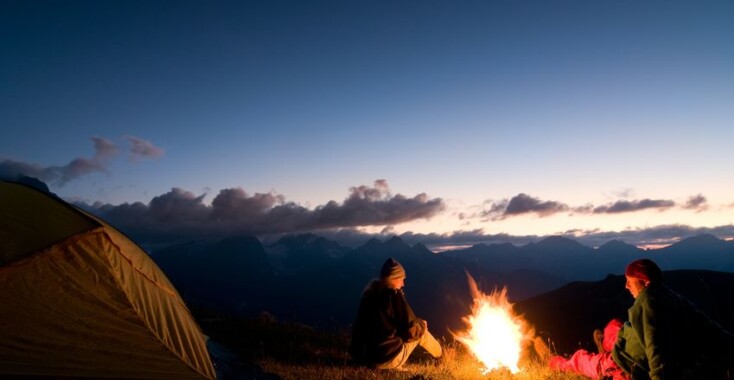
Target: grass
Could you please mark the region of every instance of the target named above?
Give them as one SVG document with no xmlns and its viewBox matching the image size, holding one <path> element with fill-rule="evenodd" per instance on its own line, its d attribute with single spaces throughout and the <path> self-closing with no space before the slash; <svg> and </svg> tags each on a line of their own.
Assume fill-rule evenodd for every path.
<svg viewBox="0 0 734 380">
<path fill-rule="evenodd" d="M 432 363 L 414 359 L 404 366 L 403 370 L 377 370 L 360 367 L 332 365 L 304 364 L 294 364 L 268 359 L 263 360 L 259 363 L 265 371 L 279 375 L 284 380 L 310 379 L 329 380 L 372 380 L 376 379 L 393 380 L 528 380 L 544 379 L 565 380 L 579 380 L 585 378 L 553 371 L 546 367 L 538 364 L 527 368 L 522 372 L 514 375 L 507 370 L 496 370 L 486 374 L 482 373 L 480 364 L 474 359 L 463 354 L 461 356 L 438 363 Z"/>
<path fill-rule="evenodd" d="M 274 374 L 285 380 L 431 380 L 535 380 L 539 379 L 562 380 L 579 380 L 585 378 L 550 370 L 545 364 L 533 359 L 524 363 L 522 372 L 514 375 L 505 369 L 497 370 L 482 375 L 481 365 L 460 343 L 452 340 L 441 342 L 445 353 L 441 360 L 434 359 L 418 347 L 402 370 L 376 370 L 352 365 L 347 352 L 349 333 L 343 330 L 333 331 L 318 330 L 298 323 L 279 323 L 265 314 L 262 318 L 250 320 L 210 316 L 198 318 L 205 333 L 226 347 L 237 353 L 248 361 L 258 365 L 266 372 Z"/>
</svg>

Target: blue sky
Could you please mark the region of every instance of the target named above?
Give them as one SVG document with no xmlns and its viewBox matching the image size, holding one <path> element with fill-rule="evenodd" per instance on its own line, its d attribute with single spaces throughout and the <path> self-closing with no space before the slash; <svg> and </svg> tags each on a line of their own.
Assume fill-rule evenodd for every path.
<svg viewBox="0 0 734 380">
<path fill-rule="evenodd" d="M 219 221 L 224 232 L 282 233 L 344 229 L 363 233 L 440 234 L 450 246 L 457 236 L 472 235 L 472 241 L 565 234 L 595 244 L 609 236 L 642 245 L 668 242 L 698 232 L 711 232 L 722 238 L 734 238 L 734 181 L 731 142 L 734 137 L 734 4 L 730 1 L 391 1 L 235 2 L 173 1 L 6 1 L 0 4 L 0 123 L 0 176 L 24 174 L 39 177 L 56 193 L 72 201 L 115 207 L 141 201 L 147 218 L 161 218 L 150 202 L 180 200 L 199 212 L 182 213 L 193 226 L 219 215 L 211 204 L 224 190 L 239 189 L 226 214 L 252 203 L 260 206 Z M 278 214 L 285 217 L 295 210 L 305 218 L 295 225 L 275 227 Z M 244 218 L 275 226 L 256 231 Z M 365 202 L 350 203 L 352 195 Z"/>
</svg>

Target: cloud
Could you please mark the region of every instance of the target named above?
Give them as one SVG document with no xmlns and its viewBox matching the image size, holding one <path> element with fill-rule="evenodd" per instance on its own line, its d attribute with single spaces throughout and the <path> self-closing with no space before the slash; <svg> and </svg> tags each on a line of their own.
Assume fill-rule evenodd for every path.
<svg viewBox="0 0 734 380">
<path fill-rule="evenodd" d="M 212 203 L 211 218 L 218 220 L 237 220 L 246 217 L 251 217 L 264 214 L 278 205 L 286 204 L 283 196 L 270 193 L 257 193 L 249 197 L 246 192 L 240 188 L 235 188 L 221 190 Z"/>
<path fill-rule="evenodd" d="M 461 212 L 456 215 L 459 220 L 464 221 L 478 218 L 484 221 L 500 221 L 511 217 L 528 214 L 535 214 L 542 218 L 559 213 L 567 212 L 571 215 L 578 214 L 617 214 L 634 212 L 651 209 L 656 209 L 661 212 L 677 206 L 676 201 L 661 199 L 619 200 L 605 205 L 595 206 L 589 203 L 579 206 L 570 206 L 564 203 L 555 201 L 545 201 L 525 193 L 521 193 L 511 198 L 495 201 L 485 201 L 480 207 L 485 209 L 481 211 L 471 213 Z M 681 208 L 702 212 L 709 209 L 707 200 L 703 195 L 690 196 L 685 203 L 680 205 Z M 630 194 L 632 190 L 625 190 L 624 195 Z"/>
<path fill-rule="evenodd" d="M 219 192 L 209 206 L 203 203 L 205 195 L 199 195 L 174 187 L 170 192 L 154 197 L 148 205 L 138 203 L 115 206 L 107 204 L 79 205 L 93 212 L 142 242 L 213 237 L 223 237 L 235 234 L 261 235 L 371 226 L 388 226 L 419 219 L 428 219 L 445 210 L 442 198 L 430 198 L 424 193 L 409 197 L 398 194 L 392 195 L 386 180 L 377 180 L 373 186 L 352 187 L 348 196 L 342 203 L 332 201 L 312 209 L 285 200 L 284 196 L 270 192 L 250 194 L 239 188 L 224 189 Z"/>
<path fill-rule="evenodd" d="M 612 214 L 634 212 L 649 209 L 657 209 L 663 211 L 675 206 L 675 202 L 671 200 L 660 200 L 645 199 L 641 200 L 636 200 L 632 201 L 622 200 L 617 201 L 611 204 L 595 207 L 592 213 L 599 214 Z"/>
<path fill-rule="evenodd" d="M 0 162 L 0 178 L 9 179 L 14 180 L 21 177 L 33 177 L 45 182 L 61 185 L 62 186 L 70 181 L 89 174 L 97 172 L 107 172 L 106 165 L 107 161 L 112 157 L 117 154 L 118 148 L 110 141 L 106 139 L 98 137 L 91 137 L 95 150 L 93 157 L 89 158 L 78 157 L 74 159 L 67 164 L 62 166 L 49 166 L 45 167 L 40 165 L 7 159 Z"/>
<path fill-rule="evenodd" d="M 20 177 L 25 176 L 37 178 L 46 181 L 50 180 L 52 173 L 46 171 L 47 169 L 38 165 L 24 162 L 16 161 L 10 159 L 6 159 L 0 162 L 0 179 L 14 180 Z"/>
<path fill-rule="evenodd" d="M 180 221 L 184 222 L 200 220 L 204 218 L 208 215 L 208 208 L 203 203 L 204 195 L 196 196 L 192 193 L 178 188 L 173 188 L 170 192 L 153 198 L 149 203 L 148 212 L 148 216 L 163 223 L 176 223 Z"/>
<path fill-rule="evenodd" d="M 539 235 L 512 235 L 504 233 L 494 234 L 487 234 L 481 229 L 475 229 L 466 231 L 456 231 L 449 233 L 440 234 L 436 233 L 423 234 L 419 234 L 408 232 L 399 235 L 402 239 L 411 244 L 415 244 L 420 243 L 432 248 L 438 247 L 442 250 L 448 247 L 454 247 L 469 246 L 479 244 L 499 244 L 508 243 L 516 245 L 523 245 L 541 239 Z"/>
<path fill-rule="evenodd" d="M 149 141 L 137 137 L 131 136 L 125 136 L 130 145 L 129 154 L 129 158 L 134 161 L 146 158 L 156 158 L 164 156 L 164 149 L 157 147 Z"/>
<path fill-rule="evenodd" d="M 107 170 L 104 163 L 96 159 L 76 158 L 64 167 L 52 167 L 48 169 L 53 172 L 54 179 L 59 179 L 56 181 L 59 185 L 63 185 L 75 179 L 92 173 L 99 172 L 105 173 Z"/>
<path fill-rule="evenodd" d="M 98 161 L 105 161 L 117 155 L 120 149 L 111 141 L 107 139 L 99 137 L 91 137 L 95 147 L 95 154 L 93 160 Z"/>
<path fill-rule="evenodd" d="M 427 219 L 444 210 L 445 206 L 441 198 L 429 199 L 425 193 L 418 194 L 410 199 L 400 194 L 392 195 L 385 180 L 379 180 L 374 182 L 374 187 L 361 186 L 351 188 L 349 197 L 341 204 L 332 201 L 323 206 L 317 207 L 314 213 L 318 224 L 328 227 L 340 225 L 357 226 L 375 225 L 398 224 L 417 219 Z"/>
<path fill-rule="evenodd" d="M 698 195 L 689 197 L 685 204 L 682 207 L 689 210 L 695 210 L 696 212 L 700 212 L 704 211 L 708 209 L 707 199 L 703 195 L 699 194 Z"/>
<path fill-rule="evenodd" d="M 614 195 L 619 198 L 623 198 L 624 199 L 633 197 L 635 193 L 634 189 L 630 188 L 624 188 L 613 192 Z"/>
<path fill-rule="evenodd" d="M 398 236 L 409 245 L 422 244 L 435 252 L 461 248 L 481 244 L 504 244 L 508 243 L 518 246 L 539 241 L 549 236 L 530 235 L 487 234 L 481 229 L 440 234 L 436 233 L 423 234 L 419 233 L 407 232 L 397 235 L 390 231 L 376 234 L 363 232 L 355 229 L 341 229 L 337 230 L 319 232 L 320 235 L 350 247 L 357 247 L 363 244 L 371 238 L 385 239 L 392 236 Z M 598 247 L 612 240 L 616 240 L 640 247 L 668 245 L 686 238 L 702 234 L 710 234 L 722 239 L 729 239 L 734 237 L 734 224 L 715 227 L 693 227 L 685 225 L 664 225 L 647 228 L 632 228 L 619 231 L 583 230 L 571 230 L 557 233 L 552 235 L 567 237 L 589 247 Z M 273 236 L 271 240 L 276 240 L 279 236 Z"/>
<path fill-rule="evenodd" d="M 532 213 L 536 214 L 541 217 L 549 216 L 556 213 L 569 211 L 569 206 L 560 202 L 552 201 L 543 201 L 538 198 L 532 197 L 524 193 L 521 193 L 508 200 L 503 200 L 493 203 L 489 209 L 481 213 L 481 216 L 493 220 L 501 220 L 509 217 Z"/>
<path fill-rule="evenodd" d="M 501 233 L 497 234 L 485 234 L 482 229 L 456 231 L 449 233 L 423 233 L 405 232 L 397 235 L 391 227 L 387 227 L 378 233 L 368 233 L 355 228 L 343 228 L 319 231 L 319 235 L 345 246 L 355 248 L 364 244 L 369 240 L 375 238 L 383 240 L 397 236 L 409 245 L 422 244 L 435 252 L 462 247 L 467 247 L 477 244 L 497 244 L 510 243 L 519 246 L 542 239 L 544 237 L 535 235 L 518 236 Z M 286 234 L 277 234 L 265 237 L 263 241 L 267 244 L 275 242 Z"/>
<path fill-rule="evenodd" d="M 568 206 L 559 202 L 551 201 L 542 201 L 537 198 L 531 197 L 523 193 L 521 193 L 510 200 L 505 211 L 505 215 L 514 215 L 528 213 L 532 212 L 544 216 L 568 210 Z"/>
<path fill-rule="evenodd" d="M 672 244 L 685 238 L 703 234 L 710 234 L 716 236 L 721 239 L 728 239 L 734 237 L 734 225 L 725 225 L 714 227 L 694 227 L 686 225 L 676 224 L 670 225 L 663 225 L 647 228 L 630 228 L 620 231 L 581 230 L 569 231 L 563 235 L 579 241 L 588 246 L 597 247 L 612 240 L 618 240 L 623 241 L 629 244 L 641 247 L 654 245 L 656 246 Z"/>
<path fill-rule="evenodd" d="M 95 136 L 91 138 L 94 146 L 94 154 L 90 157 L 79 157 L 72 159 L 67 165 L 58 165 L 42 166 L 37 164 L 7 159 L 0 161 L 0 179 L 16 180 L 21 177 L 29 177 L 36 178 L 46 183 L 62 186 L 73 180 L 95 173 L 108 173 L 108 162 L 118 155 L 121 149 L 109 139 Z M 162 150 L 154 146 L 149 142 L 136 137 L 128 136 L 127 139 L 131 142 L 130 154 L 132 158 L 143 157 L 158 157 L 163 154 Z"/>
</svg>

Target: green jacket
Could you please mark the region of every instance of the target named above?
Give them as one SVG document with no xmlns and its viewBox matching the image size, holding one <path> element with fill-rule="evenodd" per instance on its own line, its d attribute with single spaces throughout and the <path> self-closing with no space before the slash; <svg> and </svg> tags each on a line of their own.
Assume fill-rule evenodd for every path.
<svg viewBox="0 0 734 380">
<path fill-rule="evenodd" d="M 629 320 L 620 332 L 612 356 L 616 363 L 634 379 L 701 379 L 714 378 L 712 374 L 724 368 L 727 358 L 734 350 L 734 337 L 694 307 L 685 299 L 661 284 L 651 284 L 647 288 L 642 290 L 628 312 Z"/>
<path fill-rule="evenodd" d="M 649 369 L 646 356 L 645 351 L 637 335 L 637 333 L 632 327 L 629 322 L 625 322 L 618 334 L 618 338 L 612 351 L 612 359 L 619 365 L 621 369 L 635 380 L 642 379 L 649 379 Z"/>
<path fill-rule="evenodd" d="M 394 358 L 401 350 L 405 342 L 417 340 L 422 336 L 425 330 L 425 323 L 416 317 L 408 303 L 402 290 L 388 289 L 380 280 L 374 279 L 363 292 L 358 312 L 352 330 L 352 338 L 349 349 L 350 354 L 356 363 L 371 366 L 387 362 Z"/>
</svg>

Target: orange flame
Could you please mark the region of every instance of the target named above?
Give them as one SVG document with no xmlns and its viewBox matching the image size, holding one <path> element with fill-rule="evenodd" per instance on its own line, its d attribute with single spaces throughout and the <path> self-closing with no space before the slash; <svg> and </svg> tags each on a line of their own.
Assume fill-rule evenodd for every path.
<svg viewBox="0 0 734 380">
<path fill-rule="evenodd" d="M 515 373 L 520 371 L 519 365 L 523 344 L 526 339 L 531 339 L 534 333 L 525 320 L 514 313 L 512 305 L 508 300 L 506 287 L 499 291 L 495 290 L 488 295 L 479 291 L 473 278 L 468 274 L 469 284 L 473 299 L 472 314 L 462 319 L 468 326 L 468 330 L 453 335 L 470 350 L 485 367 L 483 373 L 504 367 Z"/>
</svg>

